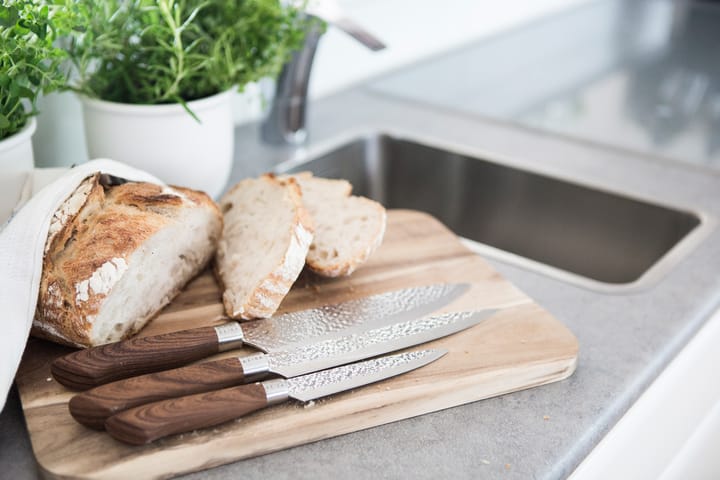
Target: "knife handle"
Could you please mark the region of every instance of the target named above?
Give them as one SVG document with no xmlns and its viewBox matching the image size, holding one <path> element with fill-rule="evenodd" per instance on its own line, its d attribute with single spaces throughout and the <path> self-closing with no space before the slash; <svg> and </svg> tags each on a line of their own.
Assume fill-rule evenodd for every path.
<svg viewBox="0 0 720 480">
<path fill-rule="evenodd" d="M 83 390 L 120 379 L 181 366 L 217 353 L 221 350 L 218 329 L 222 327 L 205 327 L 140 338 L 135 338 L 78 351 L 56 359 L 51 366 L 52 375 L 61 384 L 76 390 Z"/>
<path fill-rule="evenodd" d="M 270 405 L 264 383 L 251 384 L 161 401 L 127 410 L 108 418 L 105 424 L 107 432 L 116 439 L 134 445 L 140 445 L 148 443 L 165 436 L 217 425 L 240 417 Z"/>
<path fill-rule="evenodd" d="M 91 428 L 103 429 L 105 420 L 116 413 L 141 405 L 172 398 L 220 389 L 244 383 L 246 376 L 241 359 L 234 357 L 125 379 L 96 387 L 74 396 L 69 403 L 70 413 L 78 422 Z"/>
</svg>

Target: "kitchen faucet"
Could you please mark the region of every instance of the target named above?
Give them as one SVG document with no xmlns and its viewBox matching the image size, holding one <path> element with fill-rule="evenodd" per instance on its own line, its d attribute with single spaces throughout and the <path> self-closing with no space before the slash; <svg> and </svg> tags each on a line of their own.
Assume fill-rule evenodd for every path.
<svg viewBox="0 0 720 480">
<path fill-rule="evenodd" d="M 301 145 L 307 140 L 306 119 L 307 93 L 312 64 L 319 40 L 323 32 L 320 22 L 311 22 L 302 48 L 293 55 L 283 68 L 277 80 L 275 95 L 268 114 L 261 126 L 261 139 L 267 143 L 275 145 Z M 308 16 L 322 20 L 340 29 L 374 52 L 385 48 L 385 44 L 351 20 L 345 17 L 332 2 L 324 2 L 322 8 L 317 5 L 308 11 Z"/>
</svg>

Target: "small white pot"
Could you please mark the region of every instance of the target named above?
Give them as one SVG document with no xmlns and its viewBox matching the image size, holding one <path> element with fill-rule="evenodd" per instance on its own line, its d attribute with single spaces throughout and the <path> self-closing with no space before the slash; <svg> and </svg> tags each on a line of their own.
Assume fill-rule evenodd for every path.
<svg viewBox="0 0 720 480">
<path fill-rule="evenodd" d="M 27 178 L 34 168 L 33 153 L 31 138 L 36 128 L 36 120 L 32 116 L 20 131 L 13 135 L 0 141 L 0 226 L 9 218 L 20 197 Z"/>
<path fill-rule="evenodd" d="M 232 92 L 228 91 L 199 100 L 188 102 L 188 106 L 201 122 L 196 121 L 180 104 L 154 105 L 124 104 L 82 97 L 86 141 L 90 158 L 108 158 L 120 161 L 149 172 L 169 184 L 201 190 L 216 198 L 222 193 L 227 183 L 232 166 L 234 141 L 231 98 Z"/>
</svg>

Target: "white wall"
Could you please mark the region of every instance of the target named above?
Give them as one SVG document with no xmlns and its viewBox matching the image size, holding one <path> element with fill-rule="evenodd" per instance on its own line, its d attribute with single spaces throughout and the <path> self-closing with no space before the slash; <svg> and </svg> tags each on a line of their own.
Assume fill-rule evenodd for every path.
<svg viewBox="0 0 720 480">
<path fill-rule="evenodd" d="M 331 27 L 324 37 L 318 51 L 310 89 L 312 98 L 335 92 L 355 83 L 378 75 L 485 37 L 492 35 L 582 3 L 586 0 L 508 0 L 502 1 L 480 0 L 338 0 L 347 16 L 355 20 L 386 43 L 389 48 L 380 52 L 371 52 L 340 31 Z"/>
</svg>

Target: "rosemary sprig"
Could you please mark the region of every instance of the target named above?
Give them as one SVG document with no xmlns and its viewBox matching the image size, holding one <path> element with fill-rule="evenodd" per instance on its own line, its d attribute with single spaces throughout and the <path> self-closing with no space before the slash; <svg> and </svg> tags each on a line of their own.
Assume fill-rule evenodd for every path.
<svg viewBox="0 0 720 480">
<path fill-rule="evenodd" d="M 72 88 L 85 95 L 110 101 L 137 104 L 183 103 L 215 94 L 277 73 L 292 51 L 299 46 L 307 26 L 305 18 L 297 8 L 282 5 L 279 0 L 65 0 L 67 10 L 83 25 L 70 39 L 68 53 L 78 72 L 78 79 Z"/>
</svg>

